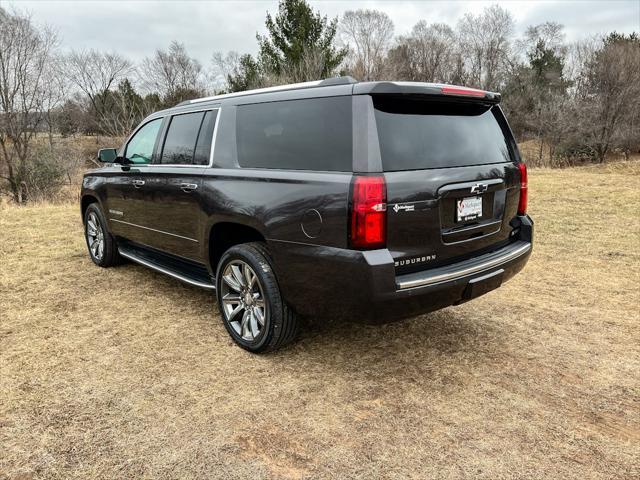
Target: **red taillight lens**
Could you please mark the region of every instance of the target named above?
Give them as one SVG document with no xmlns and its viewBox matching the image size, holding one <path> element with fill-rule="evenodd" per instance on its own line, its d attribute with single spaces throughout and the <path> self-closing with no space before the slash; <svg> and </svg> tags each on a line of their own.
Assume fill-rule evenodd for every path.
<svg viewBox="0 0 640 480">
<path fill-rule="evenodd" d="M 353 192 L 351 218 L 351 229 L 350 234 L 351 246 L 361 249 L 371 249 L 384 247 L 386 243 L 386 187 L 384 177 L 380 176 L 355 176 L 353 182 Z"/>
<path fill-rule="evenodd" d="M 477 97 L 486 97 L 486 91 L 471 88 L 461 87 L 452 85 L 450 86 L 443 86 L 441 89 L 441 93 L 447 95 L 457 95 Z"/>
<path fill-rule="evenodd" d="M 526 214 L 528 198 L 528 182 L 527 169 L 525 163 L 519 163 L 518 166 L 520 173 L 520 195 L 518 209 L 518 215 L 524 215 Z"/>
</svg>

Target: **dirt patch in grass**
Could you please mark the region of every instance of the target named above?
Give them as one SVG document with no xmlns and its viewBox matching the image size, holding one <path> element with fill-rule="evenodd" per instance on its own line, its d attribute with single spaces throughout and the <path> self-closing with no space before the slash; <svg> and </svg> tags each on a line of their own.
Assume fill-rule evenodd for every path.
<svg viewBox="0 0 640 480">
<path fill-rule="evenodd" d="M 531 171 L 530 211 L 536 222 L 536 244 L 530 263 L 522 273 L 500 289 L 470 303 L 387 326 L 368 326 L 329 322 L 311 324 L 292 348 L 267 356 L 253 356 L 234 346 L 223 328 L 212 295 L 132 264 L 106 270 L 93 266 L 85 250 L 77 205 L 45 205 L 20 208 L 0 204 L 0 478 L 446 478 L 638 478 L 640 474 L 640 291 L 640 167 L 633 163 L 606 167 Z"/>
</svg>

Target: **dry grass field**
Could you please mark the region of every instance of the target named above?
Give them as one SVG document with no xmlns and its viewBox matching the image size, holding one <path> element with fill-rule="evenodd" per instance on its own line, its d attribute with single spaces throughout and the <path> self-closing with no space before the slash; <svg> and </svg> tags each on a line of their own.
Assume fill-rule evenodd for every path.
<svg viewBox="0 0 640 480">
<path fill-rule="evenodd" d="M 253 356 L 232 345 L 218 315 L 212 295 L 132 264 L 106 270 L 93 266 L 85 250 L 77 205 L 0 206 L 0 479 L 61 478 L 363 478 L 576 478 L 640 478 L 640 163 L 633 163 L 563 170 L 532 170 L 530 211 L 536 222 L 536 244 L 530 263 L 522 273 L 500 289 L 470 303 L 387 326 L 366 326 L 331 322 L 310 324 L 294 347 L 266 356 Z"/>
</svg>

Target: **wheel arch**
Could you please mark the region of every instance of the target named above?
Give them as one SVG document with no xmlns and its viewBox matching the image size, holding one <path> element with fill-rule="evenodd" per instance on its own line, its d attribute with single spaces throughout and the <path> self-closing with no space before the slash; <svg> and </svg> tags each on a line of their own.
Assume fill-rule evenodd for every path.
<svg viewBox="0 0 640 480">
<path fill-rule="evenodd" d="M 91 193 L 87 193 L 82 196 L 81 201 L 81 213 L 83 221 L 84 221 L 84 216 L 86 211 L 90 204 L 94 203 L 98 203 L 101 209 L 103 207 L 102 206 L 97 196 Z"/>
<path fill-rule="evenodd" d="M 225 251 L 236 245 L 252 242 L 266 242 L 266 237 L 259 229 L 253 226 L 242 223 L 230 221 L 220 221 L 210 226 L 208 231 L 207 244 L 207 260 L 213 274 L 215 274 L 219 262 Z"/>
</svg>

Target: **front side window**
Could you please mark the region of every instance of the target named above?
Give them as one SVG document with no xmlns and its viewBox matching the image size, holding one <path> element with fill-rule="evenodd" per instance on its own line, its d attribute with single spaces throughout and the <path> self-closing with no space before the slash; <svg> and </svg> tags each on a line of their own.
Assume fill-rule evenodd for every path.
<svg viewBox="0 0 640 480">
<path fill-rule="evenodd" d="M 352 171 L 352 129 L 351 96 L 340 96 L 243 105 L 237 108 L 236 125 L 238 163 L 243 167 L 302 170 L 333 171 Z"/>
<path fill-rule="evenodd" d="M 160 118 L 149 122 L 139 129 L 136 133 L 130 140 L 126 147 L 125 156 L 129 161 L 135 164 L 147 164 L 151 162 L 155 143 L 163 120 Z"/>
<path fill-rule="evenodd" d="M 205 112 L 192 113 L 176 115 L 172 117 L 166 136 L 160 159 L 160 164 L 183 165 L 192 165 L 194 162 L 194 158 L 198 136 L 205 116 Z"/>
</svg>

